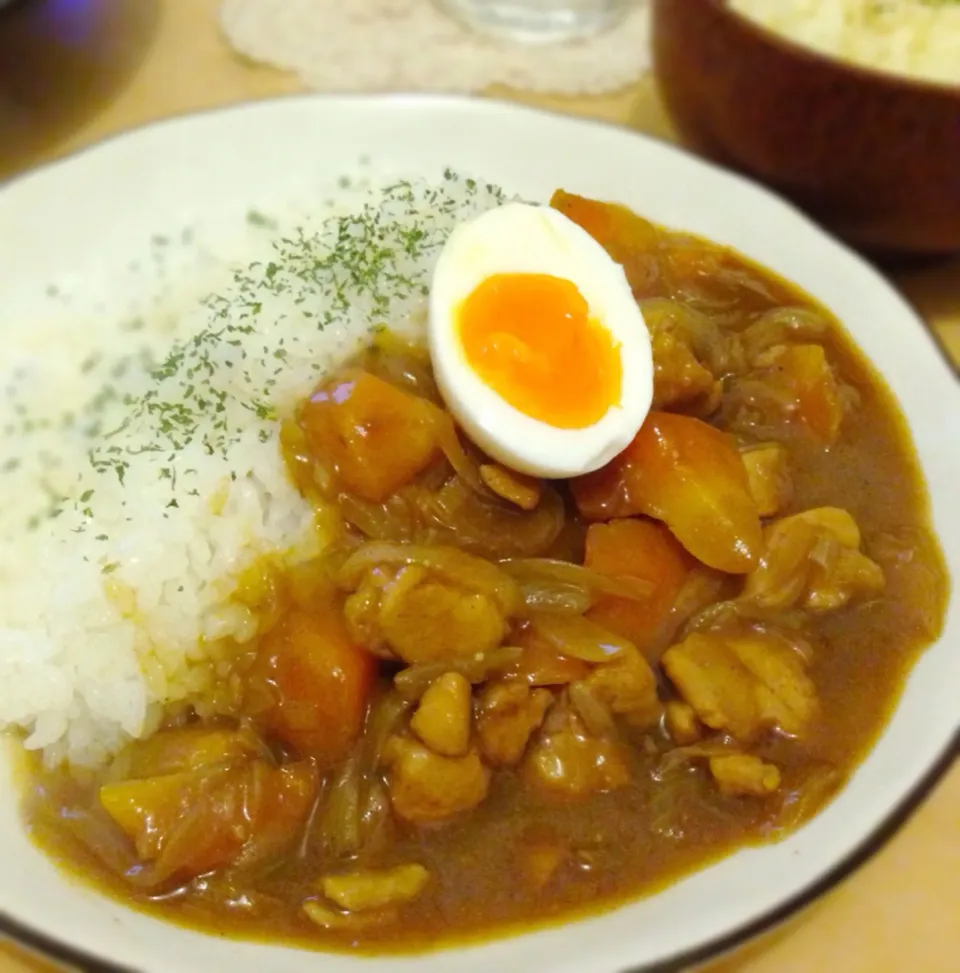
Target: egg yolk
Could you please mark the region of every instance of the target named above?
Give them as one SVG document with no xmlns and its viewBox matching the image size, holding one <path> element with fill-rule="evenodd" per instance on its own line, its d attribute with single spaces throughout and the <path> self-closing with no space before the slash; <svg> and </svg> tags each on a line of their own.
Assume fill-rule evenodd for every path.
<svg viewBox="0 0 960 973">
<path fill-rule="evenodd" d="M 572 281 L 545 274 L 505 273 L 486 278 L 469 295 L 459 307 L 458 319 L 460 338 L 467 363 L 486 385 L 519 411 L 554 428 L 577 429 L 591 426 L 604 416 L 610 407 L 620 403 L 622 376 L 620 348 L 607 329 L 590 316 L 588 303 Z"/>
</svg>

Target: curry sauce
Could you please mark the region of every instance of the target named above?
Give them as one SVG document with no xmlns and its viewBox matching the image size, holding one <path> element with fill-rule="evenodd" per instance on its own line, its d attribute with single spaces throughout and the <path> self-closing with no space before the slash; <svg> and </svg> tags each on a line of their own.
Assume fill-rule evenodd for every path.
<svg viewBox="0 0 960 973">
<path fill-rule="evenodd" d="M 877 738 L 918 655 L 941 631 L 949 585 L 908 432 L 891 394 L 827 311 L 798 289 L 723 247 L 652 225 L 622 209 L 558 192 L 552 203 L 586 229 L 622 264 L 651 333 L 655 370 L 654 409 L 633 444 L 601 471 L 565 483 L 520 476 L 485 457 L 460 434 L 437 392 L 425 350 L 387 334 L 320 386 L 284 425 L 283 441 L 291 476 L 332 538 L 322 556 L 305 564 L 262 563 L 242 581 L 236 596 L 258 615 L 258 636 L 231 648 L 219 696 L 170 709 L 161 728 L 96 771 L 31 768 L 24 813 L 37 843 L 77 877 L 150 914 L 212 932 L 321 948 L 373 952 L 417 950 L 604 909 L 652 892 L 742 846 L 781 839 L 829 802 Z"/>
</svg>

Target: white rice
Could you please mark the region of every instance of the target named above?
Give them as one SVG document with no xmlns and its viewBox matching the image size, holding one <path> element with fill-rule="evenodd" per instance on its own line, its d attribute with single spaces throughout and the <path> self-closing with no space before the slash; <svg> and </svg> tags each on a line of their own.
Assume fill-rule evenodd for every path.
<svg viewBox="0 0 960 973">
<path fill-rule="evenodd" d="M 770 29 L 797 43 L 811 47 L 821 53 L 882 71 L 905 75 L 918 79 L 955 85 L 960 84 L 960 4 L 955 0 L 729 0 L 731 7 Z"/>
<path fill-rule="evenodd" d="M 19 728 L 48 762 L 94 763 L 153 728 L 163 705 L 212 693 L 225 650 L 256 635 L 257 619 L 233 597 L 239 574 L 266 554 L 295 560 L 316 554 L 322 541 L 310 510 L 288 480 L 279 447 L 280 420 L 313 388 L 324 369 L 354 351 L 376 327 L 422 328 L 425 289 L 438 249 L 458 219 L 498 204 L 500 191 L 451 174 L 438 185 L 404 181 L 370 193 L 360 211 L 319 221 L 317 230 L 293 225 L 262 231 L 261 253 L 246 265 L 220 268 L 216 295 L 172 318 L 158 312 L 132 327 L 119 323 L 99 330 L 94 364 L 81 322 L 68 322 L 41 336 L 30 326 L 5 335 L 0 450 L 5 489 L 0 515 L 0 728 Z"/>
</svg>

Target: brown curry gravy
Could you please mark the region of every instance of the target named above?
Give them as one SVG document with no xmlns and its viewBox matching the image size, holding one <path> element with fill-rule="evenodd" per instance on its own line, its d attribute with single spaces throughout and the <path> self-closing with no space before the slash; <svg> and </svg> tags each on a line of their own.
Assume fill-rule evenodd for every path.
<svg viewBox="0 0 960 973">
<path fill-rule="evenodd" d="M 404 828 L 378 865 L 421 862 L 435 877 L 424 893 L 402 909 L 402 924 L 364 927 L 360 935 L 321 931 L 306 919 L 298 906 L 325 866 L 311 850 L 225 892 L 214 883 L 207 892 L 152 897 L 132 889 L 63 828 L 58 811 L 82 799 L 84 788 L 66 771 L 45 772 L 32 762 L 25 775 L 25 815 L 34 841 L 70 875 L 149 915 L 211 933 L 317 948 L 375 953 L 413 951 L 521 930 L 611 908 L 655 891 L 743 846 L 773 841 L 826 805 L 876 741 L 896 705 L 907 675 L 922 650 L 939 636 L 949 591 L 945 563 L 931 530 L 927 494 L 904 419 L 886 385 L 826 311 L 792 285 L 729 253 L 726 263 L 761 278 L 781 302 L 818 309 L 835 325 L 825 344 L 843 379 L 858 390 L 860 403 L 833 449 L 791 441 L 794 496 L 790 512 L 832 503 L 849 509 L 863 532 L 864 548 L 885 570 L 887 586 L 882 598 L 817 617 L 816 650 L 811 670 L 822 705 L 820 719 L 802 742 L 771 738 L 752 751 L 775 762 L 782 771 L 781 795 L 794 795 L 782 804 L 721 796 L 703 772 L 682 770 L 657 780 L 657 761 L 639 745 L 631 749 L 632 777 L 629 786 L 572 803 L 550 802 L 526 787 L 515 770 L 497 770 L 488 798 L 460 821 L 429 829 Z M 541 890 L 526 879 L 536 866 L 534 849 L 576 848 Z M 248 892 L 257 905 L 243 905 Z"/>
</svg>

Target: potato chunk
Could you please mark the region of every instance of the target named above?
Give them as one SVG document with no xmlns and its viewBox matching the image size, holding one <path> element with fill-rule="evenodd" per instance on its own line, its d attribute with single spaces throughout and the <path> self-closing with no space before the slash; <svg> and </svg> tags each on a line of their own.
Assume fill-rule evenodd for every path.
<svg viewBox="0 0 960 973">
<path fill-rule="evenodd" d="M 434 415 L 429 403 L 361 370 L 351 369 L 319 388 L 302 408 L 299 421 L 312 455 L 322 462 L 329 462 L 340 486 L 366 500 L 382 502 L 426 467 L 439 453 L 439 443 Z"/>
<path fill-rule="evenodd" d="M 305 761 L 276 768 L 257 758 L 219 770 L 204 768 L 102 785 L 99 792 L 100 805 L 130 839 L 140 860 L 151 863 L 152 877 L 159 883 L 173 877 L 185 879 L 243 860 L 249 862 L 275 856 L 296 839 L 304 825 L 320 784 L 315 764 Z"/>
<path fill-rule="evenodd" d="M 399 818 L 414 824 L 428 824 L 445 820 L 467 811 L 481 803 L 487 795 L 490 773 L 475 749 L 460 757 L 446 757 L 435 753 L 418 741 L 405 736 L 394 736 L 387 742 L 383 758 L 388 769 L 388 782 L 392 808 Z"/>
</svg>

